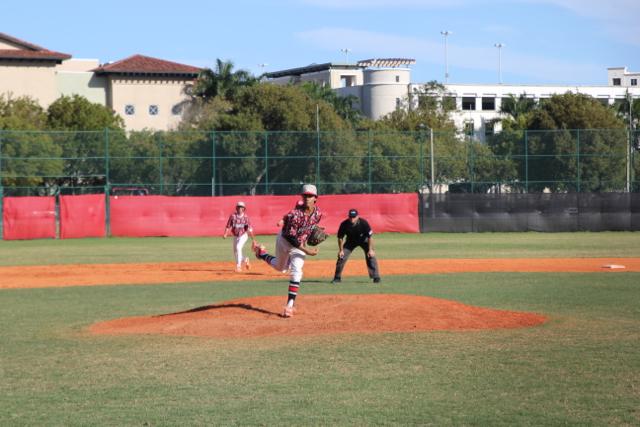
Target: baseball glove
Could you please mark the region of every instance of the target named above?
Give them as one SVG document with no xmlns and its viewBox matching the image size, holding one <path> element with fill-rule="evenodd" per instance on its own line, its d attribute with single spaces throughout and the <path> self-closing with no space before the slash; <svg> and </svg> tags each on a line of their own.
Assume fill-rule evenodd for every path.
<svg viewBox="0 0 640 427">
<path fill-rule="evenodd" d="M 323 227 L 318 226 L 314 226 L 307 240 L 307 244 L 311 246 L 315 246 L 321 243 L 327 239 L 328 235 Z"/>
</svg>

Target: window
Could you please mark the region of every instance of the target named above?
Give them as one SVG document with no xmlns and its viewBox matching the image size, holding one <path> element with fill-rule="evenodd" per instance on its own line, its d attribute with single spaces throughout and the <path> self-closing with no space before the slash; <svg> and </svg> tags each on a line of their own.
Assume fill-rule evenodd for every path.
<svg viewBox="0 0 640 427">
<path fill-rule="evenodd" d="M 341 87 L 350 87 L 354 85 L 354 76 L 350 76 L 344 75 L 340 77 L 341 79 Z"/>
<path fill-rule="evenodd" d="M 423 95 L 418 97 L 418 104 L 420 108 L 425 109 L 432 109 L 437 107 L 437 100 L 438 99 L 433 96 L 425 95 Z"/>
<path fill-rule="evenodd" d="M 401 107 L 401 98 L 396 98 L 396 109 L 402 108 Z"/>
<path fill-rule="evenodd" d="M 612 81 L 613 86 L 620 86 L 621 84 L 621 79 L 619 78 L 613 78 Z"/>
<path fill-rule="evenodd" d="M 631 80 L 631 86 L 637 86 L 637 79 L 633 78 Z"/>
<path fill-rule="evenodd" d="M 483 97 L 482 100 L 482 110 L 495 110 L 495 97 Z"/>
<path fill-rule="evenodd" d="M 444 96 L 442 102 L 442 106 L 445 111 L 449 111 L 457 109 L 456 108 L 456 97 L 454 96 Z"/>
<path fill-rule="evenodd" d="M 400 81 L 400 76 L 398 75 L 395 76 L 395 80 L 398 84 Z"/>
<path fill-rule="evenodd" d="M 485 136 L 490 136 L 494 135 L 495 131 L 494 130 L 494 122 L 490 121 L 491 122 L 485 122 Z"/>
<path fill-rule="evenodd" d="M 149 115 L 158 115 L 159 110 L 158 105 L 149 105 Z"/>
<path fill-rule="evenodd" d="M 474 128 L 474 122 L 473 120 L 469 120 L 464 122 L 464 133 L 467 135 L 473 135 L 475 129 Z"/>
<path fill-rule="evenodd" d="M 173 106 L 171 111 L 173 115 L 181 115 L 182 113 L 182 106 L 181 104 L 177 104 Z"/>
<path fill-rule="evenodd" d="M 463 97 L 462 102 L 462 109 L 465 110 L 475 110 L 476 108 L 476 98 L 474 97 Z"/>
<path fill-rule="evenodd" d="M 130 104 L 126 105 L 125 105 L 124 109 L 125 115 L 134 115 L 135 113 L 135 106 Z"/>
</svg>

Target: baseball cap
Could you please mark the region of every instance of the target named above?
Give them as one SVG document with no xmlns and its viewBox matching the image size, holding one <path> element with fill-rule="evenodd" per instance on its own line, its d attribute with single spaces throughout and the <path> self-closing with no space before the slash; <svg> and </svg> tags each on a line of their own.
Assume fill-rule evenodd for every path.
<svg viewBox="0 0 640 427">
<path fill-rule="evenodd" d="M 317 190 L 315 185 L 310 184 L 307 184 L 303 185 L 301 194 L 304 195 L 310 195 L 318 197 L 317 196 Z"/>
<path fill-rule="evenodd" d="M 356 209 L 352 209 L 350 210 L 348 215 L 350 218 L 354 218 L 358 216 L 358 211 Z"/>
<path fill-rule="evenodd" d="M 238 201 L 236 205 L 236 207 L 246 207 L 244 202 L 242 201 Z"/>
</svg>

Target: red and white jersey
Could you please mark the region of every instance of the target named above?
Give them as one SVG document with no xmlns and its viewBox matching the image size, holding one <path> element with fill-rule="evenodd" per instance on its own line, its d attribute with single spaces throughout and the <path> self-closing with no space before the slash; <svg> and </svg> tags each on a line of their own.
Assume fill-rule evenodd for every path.
<svg viewBox="0 0 640 427">
<path fill-rule="evenodd" d="M 319 223 L 322 218 L 322 214 L 318 208 L 316 207 L 310 215 L 305 214 L 305 207 L 292 209 L 284 218 L 284 224 L 281 232 L 282 236 L 294 246 L 299 247 L 305 243 L 309 236 L 313 227 Z"/>
<path fill-rule="evenodd" d="M 245 213 L 241 216 L 236 213 L 230 215 L 226 227 L 227 228 L 231 229 L 233 235 L 238 237 L 241 236 L 248 231 L 252 230 L 249 218 Z"/>
</svg>

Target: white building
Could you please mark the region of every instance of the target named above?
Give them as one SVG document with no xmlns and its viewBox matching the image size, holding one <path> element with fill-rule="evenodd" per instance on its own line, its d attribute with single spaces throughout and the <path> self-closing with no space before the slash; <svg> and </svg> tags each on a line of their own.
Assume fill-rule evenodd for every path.
<svg viewBox="0 0 640 427">
<path fill-rule="evenodd" d="M 296 83 L 310 81 L 329 86 L 343 96 L 352 95 L 358 98 L 360 111 L 367 117 L 377 119 L 410 102 L 413 106 L 417 101 L 413 95 L 422 91 L 425 85 L 411 83 L 411 75 L 409 65 L 415 63 L 413 59 L 391 58 L 361 61 L 352 64 L 344 63 L 326 63 L 267 73 L 269 81 L 278 84 Z M 608 68 L 607 84 L 590 86 L 580 85 L 527 85 L 505 84 L 445 84 L 445 96 L 455 99 L 455 110 L 451 112 L 451 117 L 458 129 L 468 132 L 472 131 L 482 140 L 486 134 L 501 130 L 493 129 L 491 123 L 502 116 L 500 112 L 503 99 L 513 96 L 517 97 L 523 95 L 536 101 L 569 92 L 589 95 L 607 105 L 612 105 L 625 99 L 628 93 L 635 99 L 640 98 L 640 73 L 627 71 L 626 67 Z"/>
</svg>

